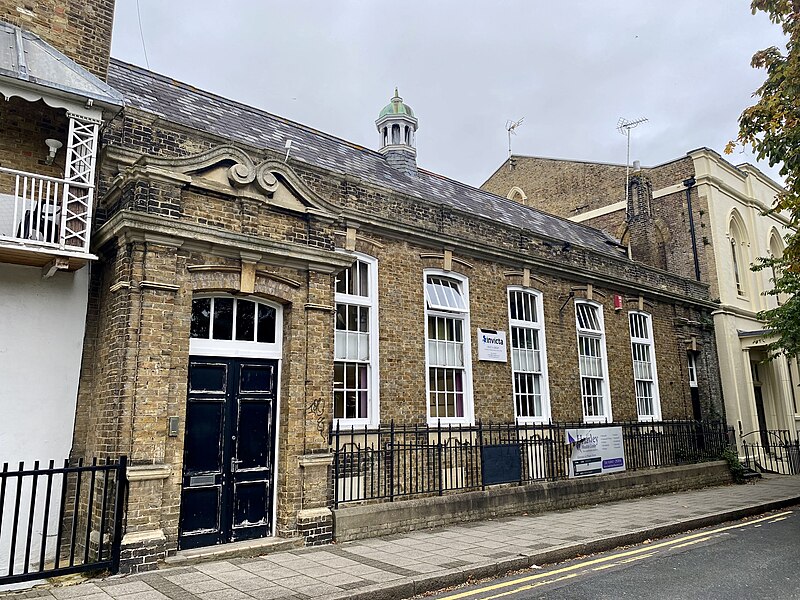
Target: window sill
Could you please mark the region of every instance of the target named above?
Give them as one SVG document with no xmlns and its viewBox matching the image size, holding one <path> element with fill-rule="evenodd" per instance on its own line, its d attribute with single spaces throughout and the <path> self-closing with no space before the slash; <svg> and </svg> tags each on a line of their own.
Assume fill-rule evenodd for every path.
<svg viewBox="0 0 800 600">
<path fill-rule="evenodd" d="M 544 425 L 550 422 L 549 418 L 544 416 L 539 417 L 517 417 L 516 420 L 517 424 L 524 425 Z"/>
<path fill-rule="evenodd" d="M 443 419 L 435 418 L 437 419 L 428 418 L 427 423 L 428 427 L 435 428 L 441 427 L 456 426 L 473 426 L 475 423 L 466 418 L 451 418 Z"/>
<path fill-rule="evenodd" d="M 653 422 L 658 422 L 662 420 L 659 417 L 655 416 L 638 416 L 638 422 L 640 423 Z"/>
<path fill-rule="evenodd" d="M 612 421 L 605 417 L 588 417 L 584 416 L 583 420 L 584 424 L 590 424 L 595 425 L 599 424 L 603 425 L 611 423 Z"/>
<path fill-rule="evenodd" d="M 332 425 L 332 431 L 342 431 L 371 429 L 378 429 L 378 424 L 373 423 L 366 419 L 334 419 Z"/>
</svg>

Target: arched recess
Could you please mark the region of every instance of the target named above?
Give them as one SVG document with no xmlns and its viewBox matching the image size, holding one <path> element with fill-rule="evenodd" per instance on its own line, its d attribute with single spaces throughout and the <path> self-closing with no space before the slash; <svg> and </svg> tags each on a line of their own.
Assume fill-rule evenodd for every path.
<svg viewBox="0 0 800 600">
<path fill-rule="evenodd" d="M 668 255 L 671 251 L 672 243 L 672 236 L 670 231 L 666 224 L 659 218 L 654 221 L 653 235 L 654 239 L 652 240 L 655 244 L 653 253 L 648 255 L 651 258 L 646 258 L 632 255 L 631 248 L 630 229 L 627 223 L 621 223 L 618 227 L 615 233 L 615 237 L 620 240 L 620 244 L 626 247 L 632 259 L 643 261 L 657 268 L 668 270 Z"/>
<path fill-rule="evenodd" d="M 783 239 L 775 227 L 773 227 L 770 232 L 768 245 L 770 258 L 782 259 L 785 246 Z M 781 274 L 779 267 L 773 265 L 771 269 L 771 283 L 773 287 L 775 282 Z M 788 298 L 788 294 L 780 294 L 776 296 L 778 304 L 783 304 Z"/>
<path fill-rule="evenodd" d="M 664 270 L 668 270 L 668 254 L 671 247 L 672 236 L 670 230 L 662 220 L 657 218 L 655 221 L 655 241 L 656 243 L 655 266 Z"/>
<path fill-rule="evenodd" d="M 771 256 L 775 258 L 782 258 L 785 245 L 782 238 L 775 227 L 773 227 L 770 232 L 768 245 Z"/>
<path fill-rule="evenodd" d="M 749 278 L 748 274 L 750 265 L 749 250 L 750 241 L 745 224 L 738 210 L 733 208 L 728 219 L 727 236 L 730 249 L 729 253 L 733 283 L 738 296 L 747 297 L 749 288 L 748 282 Z"/>
<path fill-rule="evenodd" d="M 280 379 L 283 333 L 283 305 L 254 295 L 234 294 L 219 290 L 192 294 L 186 406 L 184 416 L 183 455 L 178 545 L 181 550 L 276 535 L 278 436 L 280 407 Z"/>
<path fill-rule="evenodd" d="M 524 191 L 518 186 L 513 186 L 510 190 L 507 195 L 508 199 L 518 202 L 522 204 L 528 204 L 528 198 Z"/>
</svg>

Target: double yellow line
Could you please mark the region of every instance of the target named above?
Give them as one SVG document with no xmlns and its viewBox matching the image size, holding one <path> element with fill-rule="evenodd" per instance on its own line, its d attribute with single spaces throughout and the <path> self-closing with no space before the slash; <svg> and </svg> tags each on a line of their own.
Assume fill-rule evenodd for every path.
<svg viewBox="0 0 800 600">
<path fill-rule="evenodd" d="M 615 566 L 614 562 L 626 563 L 647 558 L 655 554 L 658 549 L 671 547 L 678 548 L 687 546 L 705 541 L 714 535 L 723 532 L 737 529 L 769 521 L 779 521 L 784 519 L 793 512 L 787 511 L 782 513 L 776 514 L 745 522 L 705 531 L 658 543 L 652 544 L 639 548 L 573 564 L 562 568 L 469 590 L 452 595 L 442 597 L 441 600 L 457 600 L 514 586 L 520 586 L 491 596 L 487 596 L 481 600 L 491 600 L 541 586 L 562 581 L 576 577 L 582 573 L 576 571 L 592 567 L 595 572 Z M 540 580 L 555 577 L 546 581 Z"/>
</svg>

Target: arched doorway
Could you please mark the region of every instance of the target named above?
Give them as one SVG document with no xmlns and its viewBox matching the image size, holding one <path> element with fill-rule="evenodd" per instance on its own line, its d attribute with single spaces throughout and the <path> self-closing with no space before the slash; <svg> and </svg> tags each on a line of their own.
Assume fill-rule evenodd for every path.
<svg viewBox="0 0 800 600">
<path fill-rule="evenodd" d="M 179 549 L 185 549 L 273 535 L 275 508 L 275 477 L 279 380 L 282 331 L 282 309 L 280 305 L 256 298 L 214 295 L 195 297 L 192 302 L 189 366 L 179 539 Z"/>
</svg>

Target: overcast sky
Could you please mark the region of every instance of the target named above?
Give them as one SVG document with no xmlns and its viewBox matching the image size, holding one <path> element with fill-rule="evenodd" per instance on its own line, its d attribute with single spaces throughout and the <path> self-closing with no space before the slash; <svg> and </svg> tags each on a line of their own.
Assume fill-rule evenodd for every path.
<svg viewBox="0 0 800 600">
<path fill-rule="evenodd" d="M 650 120 L 632 131 L 631 159 L 648 166 L 674 159 L 702 145 L 722 152 L 726 142 L 736 137 L 737 119 L 765 75 L 748 64 L 757 49 L 784 43 L 779 29 L 763 15 L 751 16 L 747 0 L 675 0 L 667 1 L 596 0 L 392 1 L 320 0 L 139 0 L 143 39 L 151 70 L 374 149 L 379 143 L 374 121 L 397 87 L 419 119 L 417 146 L 420 167 L 478 186 L 507 158 L 507 120 L 525 119 L 512 138 L 513 153 L 625 164 L 626 140 L 616 129 L 619 118 Z M 146 67 L 135 0 L 117 0 L 112 56 Z M 737 153 L 727 158 L 735 164 L 754 161 L 750 155 Z M 777 178 L 777 171 L 759 163 L 760 169 Z"/>
</svg>

